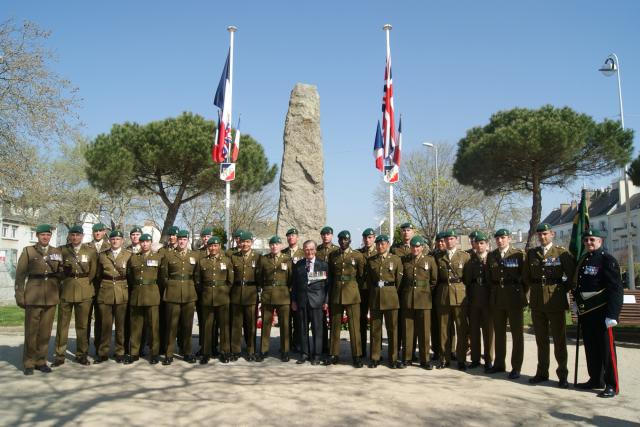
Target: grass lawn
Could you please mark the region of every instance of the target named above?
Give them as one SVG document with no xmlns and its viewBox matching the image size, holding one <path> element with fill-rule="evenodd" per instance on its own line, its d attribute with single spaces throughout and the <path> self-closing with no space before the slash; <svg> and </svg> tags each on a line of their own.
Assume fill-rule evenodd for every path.
<svg viewBox="0 0 640 427">
<path fill-rule="evenodd" d="M 24 310 L 16 306 L 0 306 L 0 326 L 19 326 L 24 324 Z"/>
</svg>

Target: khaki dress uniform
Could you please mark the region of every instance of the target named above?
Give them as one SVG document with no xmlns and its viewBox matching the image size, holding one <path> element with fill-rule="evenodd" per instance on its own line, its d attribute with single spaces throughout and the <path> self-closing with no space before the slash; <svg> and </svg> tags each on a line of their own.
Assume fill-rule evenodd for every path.
<svg viewBox="0 0 640 427">
<path fill-rule="evenodd" d="M 290 340 L 293 351 L 299 352 L 301 348 L 295 326 L 297 323 L 295 319 L 297 312 L 290 312 Z M 302 248 L 297 246 L 293 248 L 289 247 L 282 250 L 281 253 L 289 256 L 292 261 L 292 265 L 294 265 L 300 260 L 304 258 L 304 252 Z"/>
<path fill-rule="evenodd" d="M 403 256 L 403 274 L 400 292 L 401 319 L 404 341 L 407 345 L 402 355 L 404 362 L 410 362 L 414 353 L 414 338 L 417 334 L 420 360 L 421 365 L 425 365 L 429 362 L 432 300 L 432 292 L 437 284 L 437 275 L 438 271 L 436 261 L 432 256 L 423 254 L 416 256 L 411 254 Z"/>
<path fill-rule="evenodd" d="M 491 288 L 489 279 L 487 259 L 488 254 L 482 259 L 477 253 L 473 252 L 470 257 L 470 260 L 465 267 L 466 270 L 464 274 L 467 279 L 467 298 L 469 305 L 469 321 L 472 368 L 479 365 L 482 353 L 485 363 L 485 369 L 492 367 L 493 355 L 493 345 L 494 333 L 490 294 Z"/>
<path fill-rule="evenodd" d="M 196 280 L 201 296 L 203 332 L 202 357 L 208 358 L 217 344 L 213 342 L 215 335 L 215 331 L 219 328 L 221 358 L 225 360 L 230 351 L 230 336 L 229 320 L 230 290 L 234 280 L 234 273 L 231 260 L 222 253 L 215 256 L 208 255 L 200 259 L 196 271 Z"/>
<path fill-rule="evenodd" d="M 145 253 L 139 252 L 130 257 L 128 265 L 128 280 L 130 291 L 129 304 L 130 308 L 131 328 L 130 354 L 135 357 L 140 355 L 143 342 L 143 333 L 146 325 L 150 333 L 151 345 L 151 358 L 157 358 L 160 351 L 159 318 L 159 309 L 161 298 L 161 292 L 158 282 L 162 259 L 162 255 L 149 251 Z"/>
<path fill-rule="evenodd" d="M 75 315 L 76 343 L 76 358 L 86 360 L 89 348 L 88 333 L 88 323 L 93 298 L 95 294 L 93 282 L 97 273 L 97 251 L 81 243 L 77 252 L 70 243 L 60 248 L 63 260 L 62 267 L 63 271 L 57 322 L 55 360 L 59 363 L 64 362 L 68 339 L 68 334 L 72 311 Z"/>
<path fill-rule="evenodd" d="M 98 261 L 98 277 L 100 284 L 96 299 L 100 316 L 101 329 L 98 356 L 103 359 L 108 357 L 111 340 L 112 328 L 115 320 L 115 357 L 119 358 L 125 355 L 125 341 L 124 337 L 126 312 L 128 307 L 128 287 L 126 270 L 131 253 L 121 248 L 116 258 L 111 250 L 99 254 Z"/>
<path fill-rule="evenodd" d="M 168 327 L 168 323 L 166 315 L 167 311 L 166 304 L 162 296 L 164 295 L 164 289 L 165 283 L 160 282 L 161 300 L 159 308 L 159 324 L 160 346 L 160 353 L 165 354 L 167 349 Z M 161 256 L 165 256 L 169 253 L 175 251 L 177 245 L 172 245 L 168 244 L 160 248 L 159 248 L 158 252 Z"/>
<path fill-rule="evenodd" d="M 438 267 L 438 284 L 436 290 L 436 308 L 438 312 L 440 327 L 440 367 L 450 364 L 451 354 L 447 347 L 447 343 L 451 340 L 449 325 L 449 321 L 452 317 L 455 326 L 457 338 L 456 349 L 456 358 L 460 366 L 465 363 L 467 347 L 467 332 L 468 328 L 466 311 L 467 307 L 464 267 L 468 263 L 470 258 L 469 254 L 457 248 L 450 259 L 448 251 L 443 251 L 439 253 L 436 259 Z"/>
<path fill-rule="evenodd" d="M 261 297 L 262 303 L 262 324 L 260 353 L 267 355 L 269 348 L 269 342 L 272 324 L 273 311 L 277 310 L 280 333 L 280 351 L 282 355 L 287 355 L 290 348 L 289 338 L 290 334 L 289 326 L 290 322 L 290 307 L 291 299 L 290 294 L 292 282 L 292 265 L 291 258 L 287 255 L 279 254 L 275 255 L 271 253 L 260 257 L 258 266 L 257 281 L 259 287 L 262 291 Z"/>
<path fill-rule="evenodd" d="M 378 254 L 367 261 L 366 271 L 365 275 L 370 292 L 369 296 L 371 315 L 371 341 L 370 352 L 372 362 L 377 363 L 381 359 L 382 339 L 382 327 L 383 315 L 388 337 L 388 354 L 392 367 L 397 361 L 398 311 L 400 307 L 398 292 L 402 280 L 403 272 L 402 260 L 397 256 L 387 252 L 383 254 Z"/>
<path fill-rule="evenodd" d="M 536 375 L 542 378 L 549 378 L 550 355 L 549 336 L 553 337 L 554 353 L 558 366 L 556 372 L 559 379 L 566 381 L 568 373 L 567 362 L 566 321 L 565 312 L 569 308 L 567 294 L 575 286 L 573 279 L 576 268 L 575 258 L 564 248 L 553 244 L 545 253 L 542 247 L 531 248 L 527 253 L 526 261 L 523 271 L 523 278 L 530 291 L 530 306 L 537 347 L 538 359 Z"/>
<path fill-rule="evenodd" d="M 400 257 L 401 259 L 406 256 L 411 254 L 411 247 L 409 242 L 401 242 L 396 243 L 391 247 L 390 252 Z M 398 351 L 400 360 L 405 360 L 403 355 L 406 347 L 404 334 L 403 329 L 403 322 L 401 318 L 401 312 L 400 315 L 400 320 L 398 323 Z M 414 348 L 417 340 L 417 336 L 413 336 L 413 342 L 410 346 Z"/>
<path fill-rule="evenodd" d="M 131 336 L 131 310 L 127 310 L 125 318 L 125 349 L 127 354 L 131 354 L 130 342 Z M 130 244 L 125 247 L 125 249 L 133 254 L 139 253 L 141 249 L 141 245 L 134 245 Z M 130 295 L 133 288 L 129 287 L 129 293 Z M 144 346 L 144 337 L 142 343 L 142 346 Z"/>
<path fill-rule="evenodd" d="M 249 358 L 255 358 L 256 326 L 256 313 L 258 298 L 257 281 L 256 272 L 260 259 L 260 255 L 253 250 L 249 250 L 246 254 L 240 251 L 234 253 L 231 259 L 233 267 L 234 277 L 234 282 L 230 292 L 231 302 L 232 318 L 231 341 L 231 351 L 236 357 L 241 351 L 241 339 L 243 332 Z"/>
<path fill-rule="evenodd" d="M 59 279 L 62 267 L 62 255 L 59 249 L 48 246 L 44 249 L 38 245 L 24 247 L 16 267 L 15 292 L 16 303 L 21 307 L 25 308 L 25 334 L 23 354 L 23 369 L 31 369 L 46 365 L 48 346 L 51 335 L 56 306 L 59 302 Z"/>
<path fill-rule="evenodd" d="M 329 298 L 331 318 L 330 355 L 338 358 L 340 351 L 340 338 L 343 310 L 347 313 L 352 358 L 361 358 L 360 311 L 360 305 L 361 301 L 359 289 L 364 280 L 365 257 L 359 252 L 348 247 L 345 251 L 339 249 L 330 254 L 328 263 L 329 267 Z"/>
<path fill-rule="evenodd" d="M 160 277 L 164 287 L 163 299 L 166 307 L 167 348 L 164 356 L 170 360 L 173 356 L 176 339 L 179 335 L 180 350 L 185 358 L 192 358 L 192 337 L 193 317 L 197 298 L 194 275 L 198 258 L 198 253 L 187 249 L 183 251 L 175 250 L 166 250 L 162 260 Z"/>
<path fill-rule="evenodd" d="M 359 284 L 360 300 L 361 300 L 360 307 L 360 330 L 361 356 L 366 358 L 367 350 L 367 332 L 369 328 L 369 290 L 366 278 L 363 278 L 362 282 Z M 368 248 L 364 247 L 357 249 L 363 256 L 365 260 L 365 269 L 368 259 L 378 254 L 374 245 L 372 245 Z"/>
<path fill-rule="evenodd" d="M 87 340 L 90 344 L 91 326 L 91 320 L 94 319 L 94 325 L 93 329 L 94 337 L 94 347 L 95 353 L 97 356 L 100 339 L 100 335 L 101 327 L 99 313 L 96 298 L 100 285 L 100 281 L 96 274 L 93 281 L 94 295 L 88 315 L 87 332 Z M 98 260 L 100 253 L 108 251 L 112 248 L 108 239 L 102 239 L 100 242 L 92 241 L 86 244 L 86 246 L 95 250 L 96 252 L 96 258 Z"/>
<path fill-rule="evenodd" d="M 495 351 L 494 372 L 505 371 L 506 343 L 506 326 L 508 321 L 510 327 L 513 344 L 511 360 L 512 370 L 519 374 L 523 362 L 524 350 L 523 313 L 524 308 L 527 304 L 528 285 L 522 280 L 522 272 L 524 264 L 524 253 L 520 250 L 510 247 L 503 258 L 498 249 L 491 251 L 488 256 L 487 262 L 489 266 L 489 275 L 491 283 L 491 294 L 495 339 Z"/>
<path fill-rule="evenodd" d="M 329 245 L 321 244 L 317 246 L 316 254 L 316 258 L 321 260 L 327 263 L 329 262 L 329 255 L 333 252 L 339 249 L 339 246 L 332 243 L 327 244 Z M 327 316 L 323 316 L 322 329 L 322 354 L 329 354 L 329 327 L 327 319 Z"/>
</svg>

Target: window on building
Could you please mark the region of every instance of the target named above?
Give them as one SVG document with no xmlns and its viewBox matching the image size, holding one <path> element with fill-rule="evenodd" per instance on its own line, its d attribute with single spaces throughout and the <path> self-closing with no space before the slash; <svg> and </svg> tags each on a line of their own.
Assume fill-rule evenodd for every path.
<svg viewBox="0 0 640 427">
<path fill-rule="evenodd" d="M 9 226 L 4 224 L 3 223 L 2 230 L 2 236 L 3 238 L 8 237 L 9 230 Z"/>
<path fill-rule="evenodd" d="M 17 239 L 18 230 L 18 226 L 14 226 L 16 225 L 12 226 L 11 227 L 11 238 Z"/>
</svg>

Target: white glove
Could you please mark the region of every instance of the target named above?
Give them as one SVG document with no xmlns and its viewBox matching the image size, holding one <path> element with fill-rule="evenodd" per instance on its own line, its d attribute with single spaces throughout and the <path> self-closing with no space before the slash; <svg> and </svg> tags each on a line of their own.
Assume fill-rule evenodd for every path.
<svg viewBox="0 0 640 427">
<path fill-rule="evenodd" d="M 607 328 L 610 328 L 616 326 L 618 323 L 615 319 L 605 318 L 605 324 Z"/>
<path fill-rule="evenodd" d="M 576 302 L 574 301 L 572 301 L 570 308 L 570 309 L 574 316 L 575 314 L 577 317 L 578 313 L 578 307 Z"/>
</svg>

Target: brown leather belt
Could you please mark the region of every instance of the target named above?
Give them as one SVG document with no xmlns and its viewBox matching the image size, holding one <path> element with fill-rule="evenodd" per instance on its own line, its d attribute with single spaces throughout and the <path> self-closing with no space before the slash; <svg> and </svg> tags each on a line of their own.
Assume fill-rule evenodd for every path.
<svg viewBox="0 0 640 427">
<path fill-rule="evenodd" d="M 114 276 L 104 275 L 103 278 L 103 280 L 107 280 L 118 281 L 126 280 L 128 278 L 125 276 Z"/>
</svg>

